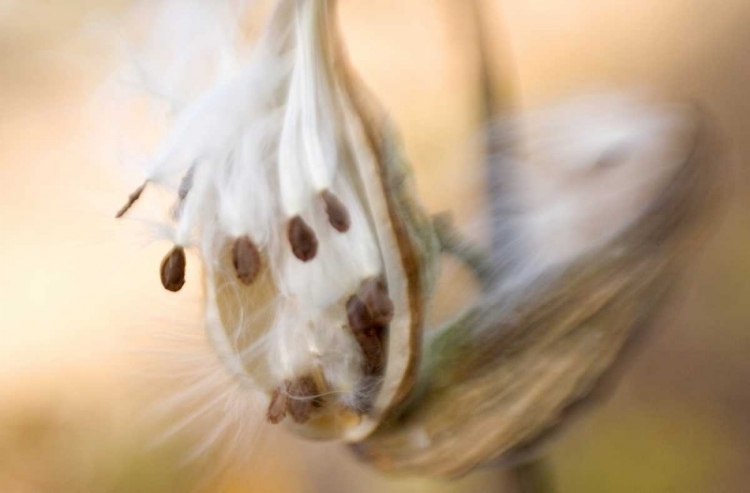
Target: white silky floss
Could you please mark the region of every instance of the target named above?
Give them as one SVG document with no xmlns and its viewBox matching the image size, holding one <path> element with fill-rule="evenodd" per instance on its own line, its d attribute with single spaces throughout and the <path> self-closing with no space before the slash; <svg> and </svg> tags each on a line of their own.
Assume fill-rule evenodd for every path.
<svg viewBox="0 0 750 493">
<path fill-rule="evenodd" d="M 229 368 L 255 381 L 260 390 L 268 392 L 271 386 L 320 369 L 332 393 L 341 393 L 343 401 L 352 401 L 362 374 L 361 352 L 347 325 L 346 303 L 364 280 L 382 273 L 381 255 L 372 227 L 371 213 L 360 192 L 358 168 L 341 124 L 345 93 L 340 89 L 331 65 L 331 48 L 325 24 L 326 1 L 280 0 L 248 63 L 233 77 L 211 89 L 180 112 L 170 132 L 151 161 L 147 181 L 167 184 L 190 172 L 192 183 L 180 204 L 174 238 L 178 247 L 198 246 L 204 264 L 207 281 L 207 330 Z M 256 282 L 267 284 L 252 313 L 240 313 L 233 327 L 219 316 L 218 297 L 223 293 L 240 300 L 242 287 L 226 271 L 225 246 L 244 236 L 259 250 L 263 272 Z M 322 193 L 332 194 L 345 207 L 350 223 L 344 232 L 333 228 Z M 289 223 L 298 217 L 312 236 L 304 247 L 316 246 L 309 258 L 302 258 L 295 250 Z M 261 334 L 248 348 L 242 345 L 248 334 Z M 223 284 L 211 286 L 215 279 L 223 279 Z M 264 368 L 254 373 L 247 368 Z"/>
</svg>

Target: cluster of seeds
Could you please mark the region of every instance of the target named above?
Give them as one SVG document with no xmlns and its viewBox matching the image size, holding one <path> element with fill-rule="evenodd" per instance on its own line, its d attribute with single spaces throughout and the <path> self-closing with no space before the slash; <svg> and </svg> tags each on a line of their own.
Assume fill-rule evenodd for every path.
<svg viewBox="0 0 750 493">
<path fill-rule="evenodd" d="M 349 327 L 362 352 L 363 359 L 361 372 L 364 377 L 376 377 L 383 374 L 386 356 L 384 342 L 394 311 L 394 305 L 388 294 L 386 282 L 382 275 L 363 280 L 358 292 L 350 297 L 346 303 L 346 314 Z M 288 415 L 296 422 L 301 424 L 307 422 L 316 410 L 322 407 L 325 401 L 320 397 L 326 386 L 324 378 L 305 375 L 293 380 L 286 380 L 274 390 L 267 413 L 267 420 L 273 424 L 280 423 Z M 248 235 L 235 239 L 232 248 L 232 262 L 238 281 L 246 286 L 252 285 L 260 273 L 262 268 L 260 250 Z M 318 241 L 314 230 L 298 215 L 288 222 L 287 235 L 289 245 L 295 257 L 305 263 L 314 260 L 318 251 Z M 161 262 L 160 275 L 162 286 L 170 292 L 179 292 L 185 284 L 186 256 L 184 247 L 174 246 Z M 351 225 L 349 212 L 340 199 L 328 189 L 320 193 L 331 227 L 342 234 L 348 232 Z M 177 215 L 190 189 L 193 172 L 192 168 L 182 181 L 178 194 Z M 144 193 L 145 183 L 129 196 L 127 203 L 117 213 L 116 218 L 122 218 Z M 358 402 L 354 405 L 361 411 L 366 411 L 370 402 Z"/>
<path fill-rule="evenodd" d="M 261 271 L 261 261 L 259 249 L 248 235 L 235 239 L 232 249 L 233 264 L 238 278 L 244 285 L 251 285 Z M 309 262 L 316 257 L 318 250 L 318 240 L 314 230 L 299 215 L 292 218 L 288 223 L 287 236 L 293 255 L 303 262 Z M 175 246 L 165 257 L 162 262 L 160 271 L 162 284 L 165 289 L 172 292 L 179 292 L 185 284 L 186 258 L 183 246 Z M 336 195 L 329 190 L 325 190 L 320 194 L 331 226 L 340 233 L 346 233 L 351 225 L 350 215 L 346 207 Z M 126 204 L 116 213 L 116 218 L 122 218 L 142 196 L 147 184 L 145 183 L 131 193 Z M 180 200 L 176 209 L 178 215 L 182 203 L 188 195 L 192 179 L 193 171 L 192 167 L 181 183 L 178 195 Z"/>
<path fill-rule="evenodd" d="M 116 217 L 123 217 L 151 184 L 167 184 L 182 176 L 171 218 L 175 221 L 173 247 L 161 262 L 160 277 L 164 289 L 178 293 L 186 283 L 186 249 L 194 244 L 201 254 L 206 284 L 206 329 L 211 342 L 227 368 L 270 398 L 267 421 L 278 424 L 288 416 L 296 423 L 331 423 L 332 434 L 345 432 L 348 425 L 370 427 L 391 401 L 403 393 L 398 383 L 414 371 L 410 359 L 416 345 L 413 333 L 420 320 L 409 312 L 416 297 L 408 288 L 416 283 L 417 269 L 407 272 L 402 263 L 413 238 L 397 232 L 385 183 L 392 181 L 370 133 L 370 121 L 353 95 L 333 33 L 332 1 L 279 0 L 254 58 L 236 77 L 212 89 L 182 113 L 152 161 L 145 183 L 132 193 Z M 388 358 L 401 364 L 385 365 Z M 386 378 L 393 367 L 394 378 Z"/>
</svg>

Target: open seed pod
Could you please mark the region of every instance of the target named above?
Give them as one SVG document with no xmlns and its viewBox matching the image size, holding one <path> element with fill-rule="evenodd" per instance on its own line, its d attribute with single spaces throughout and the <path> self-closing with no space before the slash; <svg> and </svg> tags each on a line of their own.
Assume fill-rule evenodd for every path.
<svg viewBox="0 0 750 493">
<path fill-rule="evenodd" d="M 602 395 L 625 362 L 628 351 L 651 324 L 706 234 L 707 219 L 714 216 L 722 174 L 716 138 L 704 115 L 690 108 L 644 106 L 636 100 L 601 98 L 521 119 L 518 133 L 504 133 L 506 149 L 516 149 L 511 160 L 506 155 L 504 179 L 522 186 L 498 199 L 515 206 L 512 214 L 496 218 L 499 250 L 493 253 L 500 272 L 481 300 L 426 341 L 419 383 L 410 402 L 372 436 L 352 447 L 359 457 L 383 471 L 455 478 L 483 465 L 510 465 L 535 458 L 549 438 L 590 402 Z M 472 262 L 480 278 L 491 261 Z M 522 266 L 519 271 L 507 267 L 508 258 L 514 266 Z M 445 244 L 460 245 L 455 239 Z"/>
<path fill-rule="evenodd" d="M 416 379 L 425 309 L 436 273 L 438 247 L 431 223 L 415 202 L 409 172 L 385 115 L 372 105 L 350 76 L 336 32 L 335 0 L 279 0 L 250 62 L 235 79 L 217 87 L 184 112 L 157 157 L 154 175 L 184 175 L 175 212 L 177 250 L 196 242 L 204 265 L 207 328 L 211 341 L 226 366 L 250 389 L 262 391 L 268 399 L 267 421 L 282 423 L 308 438 L 358 441 L 372 432 L 390 411 L 407 397 Z M 172 292 L 182 287 L 184 280 L 161 275 Z"/>
<path fill-rule="evenodd" d="M 310 438 L 358 441 L 374 430 L 390 409 L 404 401 L 415 381 L 425 307 L 435 273 L 436 241 L 426 218 L 412 200 L 411 183 L 385 119 L 366 110 L 347 77 L 338 39 L 330 35 L 336 24 L 334 1 L 280 1 L 269 28 L 266 43 L 276 49 L 264 54 L 277 59 L 286 71 L 265 104 L 274 107 L 277 128 L 264 155 L 229 157 L 221 173 L 232 180 L 217 186 L 216 213 L 244 216 L 269 207 L 258 202 L 272 201 L 263 225 L 253 226 L 254 218 L 244 228 L 220 227 L 210 233 L 202 253 L 206 267 L 207 323 L 213 341 L 230 368 L 264 390 L 270 397 L 267 419 L 273 423 L 284 421 L 295 431 Z M 243 249 L 258 267 L 250 280 L 237 275 Z M 250 151 L 247 141 L 239 143 L 242 153 Z M 263 172 L 244 170 L 250 166 L 263 167 Z M 266 189 L 259 194 L 259 179 Z"/>
<path fill-rule="evenodd" d="M 454 477 L 478 466 L 521 457 L 547 436 L 596 391 L 621 360 L 626 348 L 649 323 L 687 262 L 708 211 L 716 179 L 714 142 L 701 115 L 685 108 L 653 106 L 629 97 L 604 97 L 521 119 L 502 129 L 501 183 L 491 184 L 496 216 L 490 226 L 493 247 L 485 252 L 453 234 L 445 221 L 431 221 L 418 206 L 398 141 L 386 117 L 351 74 L 337 30 L 335 0 L 279 0 L 251 60 L 235 78 L 214 88 L 183 113 L 156 156 L 147 182 L 182 180 L 175 209 L 174 246 L 162 265 L 161 282 L 172 292 L 185 285 L 186 247 L 197 247 L 203 264 L 207 332 L 222 362 L 245 388 L 261 392 L 267 401 L 266 420 L 309 438 L 348 441 L 359 456 L 382 470 Z M 422 342 L 425 316 L 435 283 L 440 250 L 456 255 L 477 273 L 483 292 L 478 302 Z M 143 186 L 132 195 L 118 218 L 141 196 Z"/>
</svg>

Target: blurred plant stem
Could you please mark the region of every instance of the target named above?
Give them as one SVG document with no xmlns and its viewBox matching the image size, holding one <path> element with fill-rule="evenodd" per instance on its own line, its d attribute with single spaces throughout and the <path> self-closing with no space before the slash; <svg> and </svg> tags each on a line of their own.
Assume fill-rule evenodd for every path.
<svg viewBox="0 0 750 493">
<path fill-rule="evenodd" d="M 503 75 L 502 84 L 498 84 L 495 72 L 495 54 L 491 48 L 494 44 L 490 37 L 490 32 L 484 24 L 493 17 L 487 14 L 483 0 L 473 0 L 466 3 L 466 7 L 470 9 L 471 24 L 474 30 L 475 42 L 475 47 L 478 59 L 478 69 L 481 101 L 480 114 L 482 123 L 488 123 L 497 115 L 510 111 L 516 106 L 517 94 L 517 78 L 513 70 L 510 50 L 506 50 L 503 57 L 506 62 L 504 67 L 506 71 Z"/>
<path fill-rule="evenodd" d="M 502 32 L 506 38 L 508 34 L 499 27 L 493 24 L 493 29 L 488 29 L 487 22 L 495 17 L 489 14 L 483 0 L 471 0 L 465 4 L 470 10 L 471 24 L 474 32 L 475 48 L 478 63 L 479 105 L 479 125 L 484 131 L 483 149 L 484 155 L 484 171 L 486 178 L 488 198 L 505 196 L 504 190 L 506 186 L 502 171 L 505 167 L 504 160 L 513 159 L 515 152 L 509 139 L 505 139 L 491 131 L 493 120 L 501 116 L 507 116 L 515 112 L 519 105 L 518 89 L 519 85 L 515 63 L 508 42 L 499 43 L 490 36 L 491 32 Z M 492 234 L 491 251 L 498 252 L 504 245 L 504 234 L 496 229 Z M 495 62 L 498 58 L 491 48 L 498 45 L 506 47 L 502 55 L 501 72 L 498 76 Z M 494 217 L 501 217 L 500 203 L 492 202 L 489 207 Z M 497 221 L 491 221 L 492 225 L 497 225 Z"/>
<path fill-rule="evenodd" d="M 626 225 L 610 240 L 575 257 L 571 262 L 550 268 L 520 284 L 511 277 L 507 285 L 502 280 L 463 313 L 432 333 L 424 344 L 419 379 L 409 400 L 385 419 L 378 432 L 351 446 L 356 455 L 383 471 L 457 478 L 482 466 L 519 464 L 518 460 L 538 460 L 548 439 L 593 402 L 626 359 L 628 346 L 650 327 L 673 286 L 677 285 L 704 238 L 718 198 L 717 187 L 722 175 L 720 143 L 709 117 L 697 111 L 685 114 L 686 129 L 662 134 L 681 150 L 681 157 L 658 186 L 654 187 L 638 219 Z M 502 219 L 504 176 L 500 170 L 517 167 L 515 144 L 519 139 L 509 131 L 506 140 L 487 140 L 488 156 L 484 163 L 489 182 L 488 196 L 497 219 Z M 451 235 L 442 234 L 444 250 L 466 262 L 486 285 L 482 275 L 488 262 L 500 279 L 506 274 L 495 265 L 507 260 L 507 241 L 514 241 L 513 232 L 503 233 L 504 220 L 493 220 L 491 259 L 486 260 Z M 483 118 L 489 118 L 502 108 L 505 115 L 509 113 L 510 82 L 499 97 L 494 90 L 486 42 L 486 21 L 479 0 L 471 2 L 482 76 Z M 542 474 L 541 465 L 535 462 L 511 470 L 523 488 L 550 492 L 551 481 Z"/>
<path fill-rule="evenodd" d="M 492 45 L 485 24 L 486 17 L 482 0 L 473 0 L 467 3 L 472 12 L 472 23 L 475 30 L 476 50 L 479 64 L 480 108 L 480 116 L 483 127 L 488 127 L 498 115 L 511 112 L 516 105 L 516 79 L 510 60 L 505 64 L 506 70 L 503 79 L 503 84 L 498 88 L 495 82 L 495 78 L 492 53 L 490 49 Z M 516 465 L 508 470 L 512 478 L 518 493 L 555 493 L 557 489 L 547 459 L 539 458 Z M 497 166 L 492 164 L 492 158 L 513 152 L 502 140 L 485 136 L 484 144 L 485 160 L 485 168 L 488 180 L 490 197 L 502 185 Z M 498 248 L 501 241 L 500 232 L 493 232 L 493 248 Z M 493 279 L 485 280 L 480 276 L 483 286 L 490 285 Z M 508 50 L 506 57 L 511 56 Z M 471 261 L 466 263 L 474 265 Z"/>
</svg>

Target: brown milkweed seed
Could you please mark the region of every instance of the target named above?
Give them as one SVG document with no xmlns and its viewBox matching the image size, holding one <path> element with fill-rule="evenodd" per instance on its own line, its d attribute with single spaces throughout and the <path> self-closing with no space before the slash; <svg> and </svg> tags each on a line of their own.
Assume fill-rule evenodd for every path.
<svg viewBox="0 0 750 493">
<path fill-rule="evenodd" d="M 393 303 L 388 294 L 385 282 L 382 277 L 366 279 L 361 286 L 358 295 L 368 310 L 373 322 L 378 325 L 388 325 L 391 321 L 393 317 L 394 307 Z"/>
<path fill-rule="evenodd" d="M 313 412 L 320 404 L 318 397 L 320 392 L 317 385 L 311 376 L 306 376 L 286 383 L 288 397 L 287 402 L 287 410 L 290 416 L 299 424 L 303 424 L 309 420 Z"/>
<path fill-rule="evenodd" d="M 117 213 L 115 217 L 118 219 L 123 217 L 130 209 L 140 198 L 147 184 L 148 183 L 144 183 L 133 192 L 130 195 L 127 202 Z"/>
<path fill-rule="evenodd" d="M 363 300 L 357 295 L 351 297 L 347 303 L 347 314 L 349 325 L 356 340 L 362 352 L 364 358 L 363 365 L 363 372 L 368 376 L 377 375 L 381 373 L 385 362 L 385 354 L 383 350 L 383 344 L 382 340 L 385 332 L 385 325 L 377 323 L 376 319 L 372 315 Z"/>
<path fill-rule="evenodd" d="M 358 294 L 351 297 L 348 301 L 346 306 L 349 325 L 364 357 L 363 368 L 365 375 L 371 376 L 381 374 L 385 363 L 385 353 L 383 349 L 383 338 L 387 326 L 392 320 L 394 308 L 392 300 L 388 296 L 385 282 L 382 277 L 368 279 L 362 283 Z"/>
<path fill-rule="evenodd" d="M 248 236 L 243 236 L 235 241 L 233 246 L 232 253 L 233 264 L 238 278 L 243 284 L 248 285 L 252 284 L 257 277 L 261 269 L 261 261 L 259 252 L 256 246 Z"/>
<path fill-rule="evenodd" d="M 268 421 L 272 424 L 279 424 L 287 416 L 288 397 L 285 388 L 277 388 L 273 393 L 266 415 Z"/>
<path fill-rule="evenodd" d="M 353 295 L 348 301 L 346 305 L 347 317 L 349 325 L 355 334 L 366 331 L 377 326 L 374 321 L 370 313 L 362 299 L 357 295 Z"/>
<path fill-rule="evenodd" d="M 164 288 L 172 292 L 179 292 L 185 283 L 186 259 L 184 249 L 178 246 L 173 248 L 171 252 L 163 259 L 161 266 L 161 281 Z"/>
<path fill-rule="evenodd" d="M 325 204 L 326 210 L 331 226 L 339 232 L 344 233 L 348 231 L 350 227 L 350 216 L 347 209 L 337 196 L 328 190 L 322 192 L 321 196 Z"/>
<path fill-rule="evenodd" d="M 318 247 L 318 241 L 314 231 L 310 227 L 300 216 L 296 216 L 289 222 L 288 231 L 288 238 L 295 256 L 301 261 L 306 262 L 311 260 L 316 256 Z"/>
<path fill-rule="evenodd" d="M 385 353 L 383 349 L 383 343 L 382 339 L 384 330 L 382 327 L 374 327 L 368 331 L 355 332 L 355 337 L 362 351 L 364 358 L 362 369 L 366 376 L 372 376 L 379 375 L 383 372 L 385 364 Z"/>
</svg>

